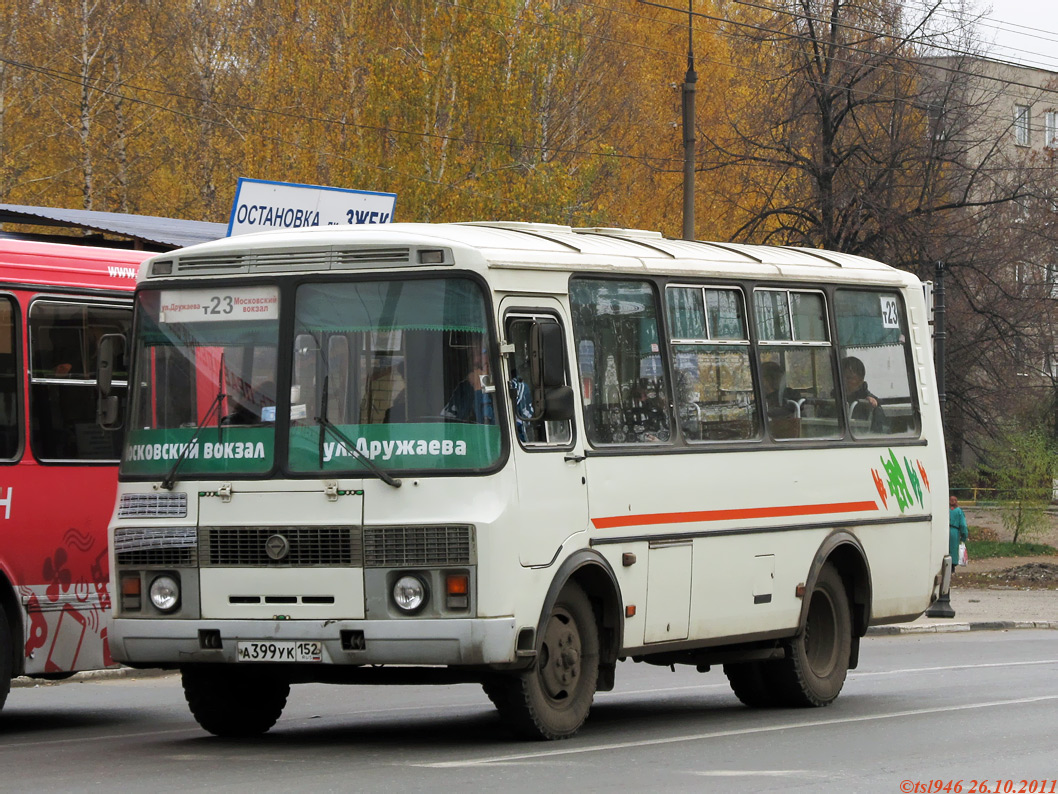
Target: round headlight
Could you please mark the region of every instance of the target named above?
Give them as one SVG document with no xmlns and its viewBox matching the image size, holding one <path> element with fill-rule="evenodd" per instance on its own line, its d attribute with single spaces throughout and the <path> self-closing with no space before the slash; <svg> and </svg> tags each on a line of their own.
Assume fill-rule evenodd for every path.
<svg viewBox="0 0 1058 794">
<path fill-rule="evenodd" d="M 176 608 L 179 602 L 180 593 L 178 584 L 174 577 L 166 575 L 162 575 L 155 578 L 150 585 L 149 594 L 152 603 L 159 611 L 168 612 Z"/>
<path fill-rule="evenodd" d="M 427 595 L 425 583 L 416 576 L 406 575 L 399 578 L 394 584 L 392 592 L 393 599 L 398 608 L 406 612 L 411 613 L 418 611 L 425 603 Z"/>
</svg>

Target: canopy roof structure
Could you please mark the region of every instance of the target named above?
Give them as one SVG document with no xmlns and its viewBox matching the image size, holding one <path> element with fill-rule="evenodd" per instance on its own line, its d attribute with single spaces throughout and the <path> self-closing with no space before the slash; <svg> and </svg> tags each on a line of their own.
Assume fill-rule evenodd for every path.
<svg viewBox="0 0 1058 794">
<path fill-rule="evenodd" d="M 160 252 L 223 238 L 228 233 L 226 224 L 122 213 L 4 204 L 0 204 L 0 235 L 19 238 L 121 247 Z M 80 236 L 67 234 L 46 235 L 25 232 L 13 227 L 37 227 L 41 226 L 83 230 L 86 234 Z"/>
</svg>

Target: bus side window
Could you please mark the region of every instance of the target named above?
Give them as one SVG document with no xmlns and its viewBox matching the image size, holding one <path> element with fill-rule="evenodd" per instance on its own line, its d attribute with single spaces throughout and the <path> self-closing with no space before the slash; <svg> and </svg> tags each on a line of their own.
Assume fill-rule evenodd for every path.
<svg viewBox="0 0 1058 794">
<path fill-rule="evenodd" d="M 833 347 L 830 338 L 825 296 L 819 291 L 774 289 L 755 290 L 754 298 L 760 369 L 761 400 L 770 434 L 775 439 L 808 438 L 837 438 L 841 431 Z"/>
<path fill-rule="evenodd" d="M 677 415 L 683 435 L 689 442 L 746 440 L 759 437 L 760 431 L 753 386 L 749 336 L 746 325 L 743 296 L 739 289 L 673 285 L 666 288 L 666 301 L 669 321 L 670 341 L 673 358 Z"/>
<path fill-rule="evenodd" d="M 841 364 L 844 408 L 852 435 L 857 438 L 917 434 L 920 426 L 916 390 L 913 386 L 913 368 L 903 303 L 898 293 L 863 290 L 841 289 L 835 293 L 835 311 Z"/>
<path fill-rule="evenodd" d="M 570 420 L 549 421 L 544 419 L 533 419 L 541 413 L 534 401 L 531 386 L 531 334 L 534 323 L 548 323 L 557 326 L 553 318 L 545 316 L 528 317 L 520 316 L 507 318 L 506 335 L 507 341 L 514 346 L 514 351 L 508 358 L 508 389 L 517 439 L 524 446 L 546 445 L 565 446 L 572 441 L 572 424 Z M 564 371 L 565 378 L 568 385 L 568 371 Z"/>
<path fill-rule="evenodd" d="M 576 278 L 570 282 L 570 298 L 585 414 L 585 433 L 593 445 L 667 443 L 671 438 L 669 386 L 660 351 L 657 299 L 651 284 L 647 281 Z"/>
<path fill-rule="evenodd" d="M 17 336 L 14 324 L 15 315 L 11 298 L 5 296 L 0 302 L 0 458 L 9 459 L 16 457 L 19 447 L 18 430 L 19 426 L 18 417 L 19 370 L 16 349 Z"/>
<path fill-rule="evenodd" d="M 29 310 L 30 368 L 30 410 L 31 446 L 37 458 L 43 460 L 116 460 L 120 457 L 121 433 L 117 430 L 106 430 L 97 424 L 95 415 L 96 361 L 98 340 L 105 334 L 128 334 L 132 311 L 126 307 L 46 300 L 34 300 Z M 127 391 L 127 373 L 122 369 L 114 373 L 112 392 L 117 393 L 123 409 Z"/>
</svg>

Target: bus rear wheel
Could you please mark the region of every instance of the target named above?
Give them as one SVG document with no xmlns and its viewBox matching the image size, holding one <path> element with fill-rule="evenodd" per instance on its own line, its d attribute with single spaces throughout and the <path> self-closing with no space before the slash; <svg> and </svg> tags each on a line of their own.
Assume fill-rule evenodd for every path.
<svg viewBox="0 0 1058 794">
<path fill-rule="evenodd" d="M 14 647 L 11 629 L 8 623 L 3 607 L 0 605 L 0 709 L 2 709 L 10 690 L 14 661 Z"/>
<path fill-rule="evenodd" d="M 562 591 L 542 629 L 543 633 L 536 662 L 531 669 L 516 675 L 499 675 L 484 682 L 483 688 L 511 729 L 523 737 L 533 739 L 562 739 L 572 737 L 586 720 L 592 704 L 598 677 L 599 661 L 599 641 L 597 624 L 591 604 L 581 588 L 571 583 Z"/>
<path fill-rule="evenodd" d="M 186 667 L 181 670 L 184 693 L 192 714 L 203 729 L 219 737 L 243 738 L 263 735 L 275 724 L 282 712 L 291 688 L 287 681 L 266 672 L 247 668 Z"/>
<path fill-rule="evenodd" d="M 725 664 L 723 668 L 733 692 L 744 705 L 754 708 L 764 708 L 773 707 L 779 704 L 775 688 L 772 682 L 777 662 L 773 661 L 751 661 Z"/>
<path fill-rule="evenodd" d="M 802 633 L 786 643 L 786 658 L 776 663 L 775 672 L 770 681 L 778 697 L 786 706 L 827 706 L 837 697 L 843 686 L 848 670 L 852 639 L 851 635 L 852 627 L 849 599 L 841 576 L 833 566 L 828 564 L 823 567 L 811 594 L 806 621 Z"/>
</svg>

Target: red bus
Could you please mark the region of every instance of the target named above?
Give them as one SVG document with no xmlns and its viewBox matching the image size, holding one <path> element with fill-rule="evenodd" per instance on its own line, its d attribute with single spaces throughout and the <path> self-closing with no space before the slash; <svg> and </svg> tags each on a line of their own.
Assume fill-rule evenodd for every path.
<svg viewBox="0 0 1058 794">
<path fill-rule="evenodd" d="M 110 604 L 106 539 L 107 523 L 114 505 L 121 432 L 100 429 L 95 416 L 96 341 L 104 333 L 126 333 L 132 318 L 131 297 L 139 266 L 150 252 L 0 238 L 0 709 L 15 675 L 61 678 L 75 671 L 113 666 L 107 643 L 107 624 Z"/>
</svg>

